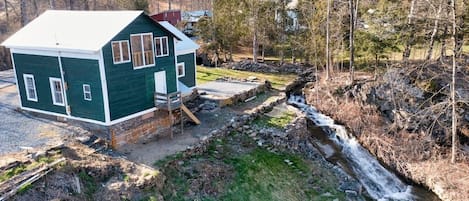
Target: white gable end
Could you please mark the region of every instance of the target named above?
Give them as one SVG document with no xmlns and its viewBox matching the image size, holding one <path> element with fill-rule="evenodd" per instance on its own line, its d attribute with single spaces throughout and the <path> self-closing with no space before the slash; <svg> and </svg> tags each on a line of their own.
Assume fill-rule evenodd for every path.
<svg viewBox="0 0 469 201">
<path fill-rule="evenodd" d="M 1 44 L 9 48 L 55 50 L 83 52 L 97 52 L 117 34 L 139 16 L 143 11 L 66 11 L 48 10 L 7 39 Z"/>
</svg>

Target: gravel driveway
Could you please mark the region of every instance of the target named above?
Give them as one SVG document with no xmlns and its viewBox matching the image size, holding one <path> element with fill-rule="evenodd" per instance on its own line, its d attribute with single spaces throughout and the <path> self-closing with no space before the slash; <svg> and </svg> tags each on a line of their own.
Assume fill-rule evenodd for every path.
<svg viewBox="0 0 469 201">
<path fill-rule="evenodd" d="M 67 137 L 87 132 L 82 129 L 77 127 L 71 126 L 65 123 L 56 122 L 34 116 L 26 112 L 21 112 L 19 109 L 19 100 L 13 70 L 9 70 L 5 71 L 0 71 L 0 155 L 18 151 L 25 149 L 48 145 L 52 145 L 60 142 Z"/>
</svg>

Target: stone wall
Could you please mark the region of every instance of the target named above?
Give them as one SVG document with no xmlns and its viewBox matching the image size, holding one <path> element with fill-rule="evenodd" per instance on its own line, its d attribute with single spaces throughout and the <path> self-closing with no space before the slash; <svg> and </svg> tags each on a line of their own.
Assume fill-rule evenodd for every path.
<svg viewBox="0 0 469 201">
<path fill-rule="evenodd" d="M 127 143 L 136 143 L 148 141 L 160 134 L 169 133 L 171 125 L 171 120 L 169 115 L 167 111 L 159 110 L 152 112 L 111 126 L 110 125 L 109 132 L 111 145 L 115 150 Z"/>
</svg>

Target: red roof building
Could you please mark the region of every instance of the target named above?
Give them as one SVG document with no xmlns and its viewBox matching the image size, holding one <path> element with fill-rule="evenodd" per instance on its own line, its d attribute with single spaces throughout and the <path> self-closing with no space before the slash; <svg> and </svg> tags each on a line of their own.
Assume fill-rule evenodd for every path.
<svg viewBox="0 0 469 201">
<path fill-rule="evenodd" d="M 169 10 L 150 16 L 153 20 L 158 21 L 167 21 L 174 26 L 176 26 L 181 20 L 181 11 L 179 10 Z"/>
</svg>

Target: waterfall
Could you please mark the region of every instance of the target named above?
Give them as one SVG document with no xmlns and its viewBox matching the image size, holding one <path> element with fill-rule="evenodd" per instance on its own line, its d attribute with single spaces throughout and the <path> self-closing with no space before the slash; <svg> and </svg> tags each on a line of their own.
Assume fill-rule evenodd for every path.
<svg viewBox="0 0 469 201">
<path fill-rule="evenodd" d="M 314 122 L 317 126 L 330 128 L 328 129 L 324 129 L 329 136 L 327 137 L 342 148 L 341 153 L 346 159 L 357 178 L 371 197 L 377 200 L 421 200 L 412 193 L 413 187 L 403 182 L 394 174 L 381 165 L 378 160 L 374 157 L 365 149 L 360 145 L 356 138 L 348 134 L 344 126 L 335 124 L 334 120 L 329 117 L 318 112 L 316 108 L 307 104 L 304 98 L 300 96 L 295 96 L 291 95 L 288 101 L 291 104 L 296 106 L 302 110 L 308 118 Z"/>
</svg>

